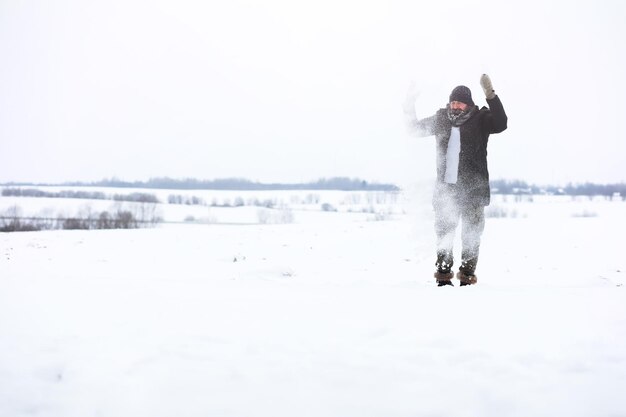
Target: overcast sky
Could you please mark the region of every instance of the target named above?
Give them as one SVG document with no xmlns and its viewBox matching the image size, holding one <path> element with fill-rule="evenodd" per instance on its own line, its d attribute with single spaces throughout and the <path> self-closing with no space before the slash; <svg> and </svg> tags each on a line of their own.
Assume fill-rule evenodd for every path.
<svg viewBox="0 0 626 417">
<path fill-rule="evenodd" d="M 435 138 L 411 138 L 405 129 L 401 104 L 411 83 L 421 92 L 416 107 L 418 117 L 428 117 L 445 104 L 452 88 L 462 83 L 471 88 L 476 104 L 487 105 L 478 81 L 483 72 L 489 74 L 509 116 L 509 130 L 489 138 L 489 163 L 491 178 L 521 179 L 536 183 L 607 182 L 626 181 L 626 46 L 626 3 L 619 1 L 508 2 L 496 1 L 306 1 L 288 0 L 170 1 L 0 0 L 0 182 L 15 181 L 55 182 L 75 180 L 91 181 L 115 176 L 127 180 L 144 180 L 156 176 L 212 178 L 241 177 L 261 181 L 300 182 L 336 175 L 403 184 L 435 178 Z"/>
</svg>

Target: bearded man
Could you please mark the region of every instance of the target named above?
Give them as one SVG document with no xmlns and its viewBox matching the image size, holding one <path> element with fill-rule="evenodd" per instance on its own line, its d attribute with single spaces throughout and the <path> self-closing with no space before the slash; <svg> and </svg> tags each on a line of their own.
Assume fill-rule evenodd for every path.
<svg viewBox="0 0 626 417">
<path fill-rule="evenodd" d="M 452 90 L 446 107 L 438 110 L 433 116 L 418 120 L 415 114 L 415 100 L 409 102 L 405 109 L 410 129 L 418 137 L 436 136 L 437 176 L 433 199 L 437 242 L 435 279 L 439 286 L 452 285 L 454 259 L 453 254 L 453 244 L 455 231 L 460 220 L 462 224 L 462 243 L 461 262 L 457 276 L 461 286 L 477 283 L 476 270 L 482 234 L 485 226 L 484 208 L 490 203 L 489 173 L 487 163 L 487 147 L 490 134 L 500 133 L 506 129 L 508 119 L 500 99 L 495 93 L 489 76 L 483 74 L 479 81 L 485 94 L 488 107 L 479 108 L 473 101 L 470 89 L 465 86 L 458 86 Z"/>
</svg>

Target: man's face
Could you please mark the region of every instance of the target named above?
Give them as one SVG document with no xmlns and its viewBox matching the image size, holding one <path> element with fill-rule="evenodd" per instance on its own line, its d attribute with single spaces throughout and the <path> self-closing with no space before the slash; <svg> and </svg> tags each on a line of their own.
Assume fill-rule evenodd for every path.
<svg viewBox="0 0 626 417">
<path fill-rule="evenodd" d="M 451 102 L 450 103 L 450 108 L 453 110 L 465 111 L 467 109 L 468 105 L 464 103 L 457 101 L 453 101 Z"/>
</svg>

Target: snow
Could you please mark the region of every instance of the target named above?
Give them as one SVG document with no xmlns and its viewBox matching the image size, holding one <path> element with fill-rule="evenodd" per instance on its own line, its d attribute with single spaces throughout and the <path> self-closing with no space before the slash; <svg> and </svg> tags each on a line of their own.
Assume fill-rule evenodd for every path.
<svg viewBox="0 0 626 417">
<path fill-rule="evenodd" d="M 385 221 L 372 221 L 371 214 L 350 213 L 341 194 L 320 192 L 319 205 L 294 209 L 293 224 L 257 224 L 251 207 L 228 208 L 184 207 L 215 213 L 212 224 L 166 223 L 152 230 L 55 231 L 0 234 L 0 416 L 26 416 L 360 416 L 626 416 L 626 273 L 623 244 L 626 202 L 536 197 L 533 202 L 495 197 L 493 205 L 504 209 L 510 217 L 487 218 L 476 286 L 437 288 L 433 280 L 434 238 L 429 200 L 411 191 L 392 204 L 388 201 L 378 207 L 394 211 Z M 85 201 L 1 197 L 0 210 L 17 203 L 28 212 L 34 199 L 44 206 L 79 207 Z M 331 199 L 341 210 L 328 213 L 313 209 Z M 175 222 L 183 214 L 169 211 L 177 206 L 162 205 L 164 217 Z M 288 202 L 290 192 L 273 192 Z M 594 216 L 576 216 L 586 210 Z"/>
</svg>

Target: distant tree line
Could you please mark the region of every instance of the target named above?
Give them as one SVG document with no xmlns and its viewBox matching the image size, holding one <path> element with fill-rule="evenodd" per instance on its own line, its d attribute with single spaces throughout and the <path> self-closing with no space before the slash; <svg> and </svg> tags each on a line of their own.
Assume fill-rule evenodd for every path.
<svg viewBox="0 0 626 417">
<path fill-rule="evenodd" d="M 74 191 L 70 190 L 55 192 L 44 191 L 36 189 L 6 188 L 2 190 L 2 196 L 23 197 L 50 198 L 60 198 L 83 199 L 89 199 L 102 200 L 109 199 L 103 192 L 83 191 Z"/>
<path fill-rule="evenodd" d="M 92 199 L 95 200 L 107 200 L 111 199 L 117 201 L 147 203 L 159 203 L 158 199 L 154 194 L 144 193 L 116 194 L 111 197 L 107 196 L 105 193 L 93 191 L 79 191 L 67 190 L 55 192 L 45 191 L 37 189 L 6 188 L 2 190 L 2 196 L 23 197 L 50 198 Z"/>
<path fill-rule="evenodd" d="M 243 190 L 247 191 L 272 190 L 330 190 L 353 191 L 399 191 L 398 187 L 392 184 L 371 183 L 360 179 L 343 177 L 323 178 L 313 182 L 293 184 L 277 183 L 271 183 L 267 184 L 256 182 L 241 178 L 232 178 L 209 180 L 201 180 L 189 178 L 185 179 L 174 179 L 166 177 L 151 178 L 146 182 L 140 181 L 128 182 L 113 178 L 90 183 L 78 182 L 72 182 L 61 184 L 63 186 L 88 186 L 122 188 L 172 189 L 181 190 Z M 16 186 L 49 185 L 53 184 L 25 184 L 11 183 L 4 185 Z"/>
<path fill-rule="evenodd" d="M 611 197 L 615 195 L 626 197 L 626 183 L 604 184 L 587 183 L 581 184 L 569 184 L 566 186 L 541 186 L 532 184 L 519 180 L 495 180 L 490 182 L 493 194 L 531 194 L 536 195 L 540 194 L 559 195 L 582 196 L 600 196 Z"/>
<path fill-rule="evenodd" d="M 323 178 L 313 182 L 292 184 L 278 183 L 265 184 L 240 178 L 234 178 L 210 180 L 186 179 L 174 179 L 166 177 L 159 177 L 143 182 L 139 181 L 129 182 L 113 178 L 90 183 L 74 182 L 59 184 L 8 183 L 2 185 L 12 187 L 35 186 L 70 186 L 77 187 L 86 186 L 116 188 L 133 188 L 187 190 L 229 190 L 252 191 L 281 190 L 313 190 L 366 191 L 400 191 L 398 186 L 391 184 L 371 183 L 359 179 L 343 177 Z M 584 196 L 605 196 L 609 197 L 619 193 L 622 197 L 626 197 L 626 183 L 602 184 L 593 183 L 569 184 L 567 186 L 535 185 L 522 180 L 491 180 L 491 186 L 493 194 L 542 194 Z M 95 191 L 78 191 L 72 190 L 55 192 L 18 188 L 6 188 L 2 190 L 2 196 L 45 197 L 94 199 L 111 199 L 103 193 Z M 118 201 L 153 202 L 159 202 L 155 195 L 143 193 L 134 193 L 127 195 L 116 194 L 112 198 Z M 182 197 L 176 196 L 170 198 L 169 203 L 181 203 Z M 200 201 L 186 201 L 182 204 L 200 204 Z"/>
</svg>

